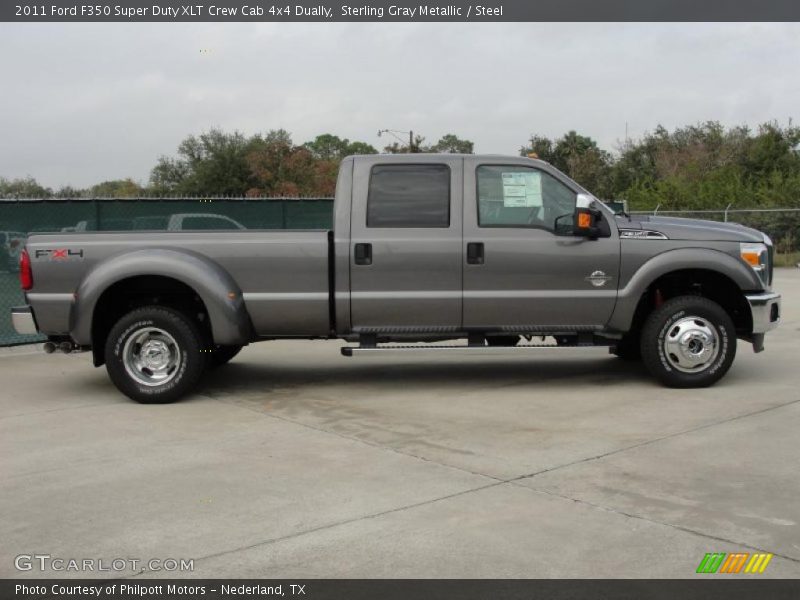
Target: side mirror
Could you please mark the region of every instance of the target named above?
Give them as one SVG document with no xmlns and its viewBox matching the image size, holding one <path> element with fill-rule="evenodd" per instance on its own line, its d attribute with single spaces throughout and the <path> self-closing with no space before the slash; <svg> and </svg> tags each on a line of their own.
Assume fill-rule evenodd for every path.
<svg viewBox="0 0 800 600">
<path fill-rule="evenodd" d="M 555 220 L 554 234 L 560 236 L 571 236 L 575 235 L 574 229 L 574 222 L 575 216 L 572 212 L 558 216 Z"/>
<path fill-rule="evenodd" d="M 573 228 L 573 235 L 595 239 L 600 235 L 600 230 L 597 224 L 602 217 L 601 211 L 593 207 L 594 199 L 590 196 L 586 194 L 577 194 L 576 207 L 574 215 Z"/>
</svg>

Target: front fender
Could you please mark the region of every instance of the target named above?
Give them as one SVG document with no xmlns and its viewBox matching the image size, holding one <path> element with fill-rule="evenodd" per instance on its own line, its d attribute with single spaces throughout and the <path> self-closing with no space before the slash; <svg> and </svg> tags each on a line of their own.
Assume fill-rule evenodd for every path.
<svg viewBox="0 0 800 600">
<path fill-rule="evenodd" d="M 623 288 L 619 290 L 617 302 L 608 326 L 609 330 L 625 332 L 630 329 L 636 308 L 642 295 L 658 278 L 669 273 L 686 269 L 713 271 L 729 278 L 743 291 L 761 290 L 763 286 L 755 273 L 743 263 L 725 252 L 704 248 L 680 248 L 658 254 L 641 265 Z"/>
<path fill-rule="evenodd" d="M 223 345 L 243 345 L 251 340 L 252 328 L 239 286 L 227 271 L 204 255 L 192 251 L 161 248 L 152 248 L 127 252 L 113 256 L 97 264 L 86 274 L 78 288 L 75 302 L 72 309 L 71 334 L 76 343 L 90 346 L 92 338 L 92 326 L 96 305 L 102 294 L 111 286 L 126 279 L 139 276 L 161 276 L 171 278 L 185 284 L 195 291 L 204 303 L 208 313 L 214 342 Z"/>
</svg>

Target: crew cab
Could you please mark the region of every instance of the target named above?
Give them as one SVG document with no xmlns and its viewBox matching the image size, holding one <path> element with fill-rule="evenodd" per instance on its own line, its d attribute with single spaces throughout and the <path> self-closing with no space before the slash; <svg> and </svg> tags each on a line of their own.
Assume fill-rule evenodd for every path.
<svg viewBox="0 0 800 600">
<path fill-rule="evenodd" d="M 293 338 L 345 339 L 345 356 L 391 352 L 526 352 L 545 347 L 602 346 L 624 359 L 641 359 L 656 379 L 671 387 L 710 386 L 729 371 L 739 339 L 762 351 L 765 334 L 780 323 L 780 295 L 772 290 L 772 243 L 764 233 L 734 224 L 671 218 L 617 216 L 572 179 L 542 161 L 522 157 L 410 154 L 351 156 L 341 162 L 336 189 L 332 230 L 291 230 L 83 232 L 31 235 L 21 256 L 21 279 L 27 305 L 13 309 L 13 320 L 19 333 L 41 332 L 48 337 L 45 350 L 92 350 L 95 366 L 105 365 L 112 380 L 121 391 L 139 402 L 170 402 L 192 390 L 204 370 L 230 360 L 242 346 L 259 341 Z"/>
</svg>

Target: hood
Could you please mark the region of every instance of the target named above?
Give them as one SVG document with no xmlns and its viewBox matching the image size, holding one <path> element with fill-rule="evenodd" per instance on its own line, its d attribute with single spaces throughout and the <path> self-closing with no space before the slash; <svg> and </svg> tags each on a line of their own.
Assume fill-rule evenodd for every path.
<svg viewBox="0 0 800 600">
<path fill-rule="evenodd" d="M 764 242 L 765 235 L 759 231 L 736 223 L 663 216 L 633 215 L 629 223 L 625 216 L 618 217 L 617 223 L 620 229 L 638 229 L 654 231 L 664 234 L 671 240 L 720 241 L 755 242 Z"/>
</svg>

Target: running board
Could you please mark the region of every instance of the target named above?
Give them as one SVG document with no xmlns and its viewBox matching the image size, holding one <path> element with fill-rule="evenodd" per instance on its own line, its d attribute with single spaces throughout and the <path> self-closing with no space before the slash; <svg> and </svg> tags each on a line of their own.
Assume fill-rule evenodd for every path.
<svg viewBox="0 0 800 600">
<path fill-rule="evenodd" d="M 526 344 L 514 346 L 488 346 L 466 345 L 403 345 L 345 346 L 340 349 L 343 356 L 351 357 L 357 355 L 378 355 L 390 353 L 404 353 L 419 352 L 426 353 L 475 354 L 507 354 L 511 353 L 538 350 L 573 348 L 599 348 L 593 344 L 568 345 L 544 344 Z"/>
</svg>

